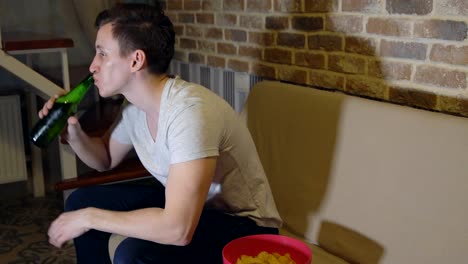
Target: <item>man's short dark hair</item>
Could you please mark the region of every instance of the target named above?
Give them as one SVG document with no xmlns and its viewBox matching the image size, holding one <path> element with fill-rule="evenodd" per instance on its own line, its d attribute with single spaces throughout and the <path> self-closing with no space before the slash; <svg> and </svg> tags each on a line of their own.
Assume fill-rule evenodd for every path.
<svg viewBox="0 0 468 264">
<path fill-rule="evenodd" d="M 169 66 L 171 60 L 174 55 L 174 51 L 175 35 L 172 22 L 164 13 L 160 5 L 156 1 L 155 5 L 151 6 L 144 4 L 118 4 L 112 8 L 103 11 L 96 17 L 95 25 L 98 29 L 104 25 L 110 23 L 112 24 L 112 33 L 119 43 L 121 56 L 125 56 L 138 49 L 144 50 L 146 56 L 149 73 L 162 74 L 166 72 Z"/>
</svg>

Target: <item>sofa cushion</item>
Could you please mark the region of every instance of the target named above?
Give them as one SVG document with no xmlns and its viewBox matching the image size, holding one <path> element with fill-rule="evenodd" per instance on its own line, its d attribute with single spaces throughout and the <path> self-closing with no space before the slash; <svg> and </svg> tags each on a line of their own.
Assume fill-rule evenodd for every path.
<svg viewBox="0 0 468 264">
<path fill-rule="evenodd" d="M 342 254 L 356 253 L 350 259 L 359 258 L 363 260 L 358 263 L 465 263 L 468 244 L 468 179 L 467 175 L 468 119 L 333 92 L 277 82 L 260 82 L 252 89 L 246 104 L 244 114 L 269 180 L 278 209 L 284 221 L 284 228 L 327 250 L 340 250 Z M 324 222 L 332 222 L 344 228 L 339 232 L 335 229 L 323 229 Z M 367 249 L 373 250 L 367 255 Z"/>
<path fill-rule="evenodd" d="M 315 264 L 348 264 L 350 263 L 346 261 L 337 256 L 336 256 L 317 245 L 312 243 L 306 242 L 304 242 L 308 245 L 312 252 L 312 263 Z M 280 229 L 280 234 L 283 235 L 295 238 L 300 240 L 304 239 L 291 233 L 284 229 Z"/>
</svg>

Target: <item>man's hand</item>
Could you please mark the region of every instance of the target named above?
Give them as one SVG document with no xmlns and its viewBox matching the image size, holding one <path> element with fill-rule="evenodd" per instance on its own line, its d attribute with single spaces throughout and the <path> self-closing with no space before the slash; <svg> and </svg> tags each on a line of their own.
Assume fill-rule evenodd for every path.
<svg viewBox="0 0 468 264">
<path fill-rule="evenodd" d="M 82 130 L 77 118 L 75 116 L 71 116 L 68 120 L 68 124 L 66 129 L 61 133 L 61 138 L 66 141 L 68 142 L 74 140 L 76 140 L 79 134 Z M 52 97 L 44 104 L 42 108 L 39 112 L 38 115 L 40 119 L 41 119 L 48 115 L 50 110 L 52 109 L 55 103 L 56 99 L 65 94 L 65 92 L 64 92 L 60 94 L 57 94 Z"/>
<path fill-rule="evenodd" d="M 63 213 L 55 220 L 54 220 L 49 228 L 48 233 L 49 239 L 49 243 L 59 248 L 66 242 L 75 238 L 90 230 L 89 229 L 86 224 L 88 223 L 86 209 L 82 209 L 80 210 Z"/>
<path fill-rule="evenodd" d="M 56 99 L 64 94 L 65 93 L 60 93 L 62 94 L 57 94 L 52 97 L 44 104 L 42 108 L 39 112 L 38 115 L 40 119 L 41 119 L 47 115 L 52 108 L 54 104 Z"/>
<path fill-rule="evenodd" d="M 80 125 L 78 120 L 77 117 L 73 116 L 70 116 L 67 121 L 68 123 L 66 130 L 65 128 L 61 135 L 61 138 L 67 142 L 69 142 L 77 139 L 82 131 L 81 125 Z"/>
</svg>

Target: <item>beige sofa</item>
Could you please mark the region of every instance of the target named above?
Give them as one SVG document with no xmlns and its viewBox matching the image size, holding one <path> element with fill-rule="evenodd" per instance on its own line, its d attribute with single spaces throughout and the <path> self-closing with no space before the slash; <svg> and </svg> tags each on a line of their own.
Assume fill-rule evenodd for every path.
<svg viewBox="0 0 468 264">
<path fill-rule="evenodd" d="M 276 203 L 285 223 L 281 233 L 301 238 L 308 243 L 313 250 L 313 264 L 334 263 L 380 263 L 385 264 L 422 263 L 426 264 L 455 263 L 468 263 L 468 256 L 465 252 L 468 247 L 468 119 L 325 91 L 276 82 L 260 82 L 251 90 L 243 115 L 251 132 L 272 187 Z M 110 243 L 111 255 L 120 238 L 114 236 Z"/>
</svg>

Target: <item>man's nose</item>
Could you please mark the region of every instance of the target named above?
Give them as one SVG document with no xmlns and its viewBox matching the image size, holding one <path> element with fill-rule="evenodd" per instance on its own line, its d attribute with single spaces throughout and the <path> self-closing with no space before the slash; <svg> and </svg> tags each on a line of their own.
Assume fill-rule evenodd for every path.
<svg viewBox="0 0 468 264">
<path fill-rule="evenodd" d="M 98 67 L 96 62 L 94 58 L 89 67 L 89 71 L 92 73 L 96 72 Z"/>
</svg>

